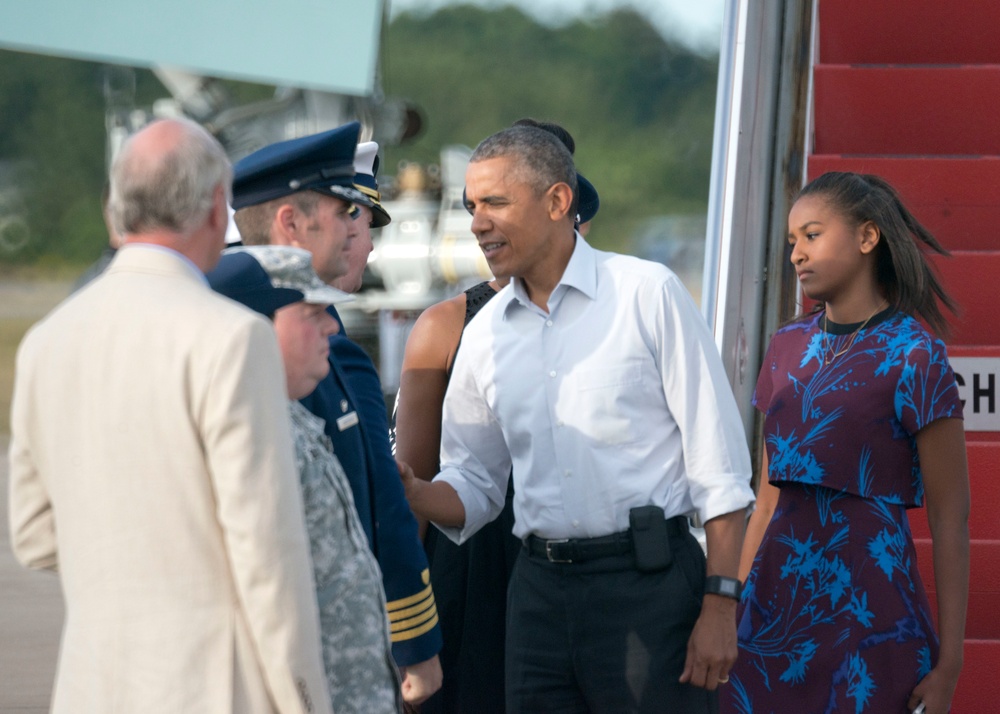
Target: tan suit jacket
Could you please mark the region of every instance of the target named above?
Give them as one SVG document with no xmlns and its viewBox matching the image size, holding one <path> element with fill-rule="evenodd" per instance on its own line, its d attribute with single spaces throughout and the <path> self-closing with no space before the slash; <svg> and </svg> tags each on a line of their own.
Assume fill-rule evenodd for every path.
<svg viewBox="0 0 1000 714">
<path fill-rule="evenodd" d="M 27 567 L 59 570 L 65 597 L 66 613 L 52 711 L 114 713 L 331 712 L 320 656 L 317 609 L 288 419 L 284 374 L 273 330 L 266 320 L 211 291 L 193 268 L 173 252 L 132 245 L 121 250 L 105 274 L 66 301 L 30 331 L 19 348 L 12 413 L 10 519 L 14 552 Z"/>
</svg>

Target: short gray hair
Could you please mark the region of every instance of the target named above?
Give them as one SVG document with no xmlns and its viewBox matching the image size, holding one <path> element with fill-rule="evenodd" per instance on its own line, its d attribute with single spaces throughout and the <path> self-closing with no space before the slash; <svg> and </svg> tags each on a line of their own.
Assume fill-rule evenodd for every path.
<svg viewBox="0 0 1000 714">
<path fill-rule="evenodd" d="M 180 125 L 184 133 L 172 148 L 153 159 L 134 149 L 131 137 L 122 147 L 111 168 L 108 212 L 115 229 L 124 234 L 140 234 L 162 229 L 187 235 L 204 220 L 213 206 L 213 193 L 222 184 L 228 201 L 232 182 L 232 167 L 221 145 L 204 128 L 189 119 L 170 120 Z"/>
<path fill-rule="evenodd" d="M 496 158 L 509 157 L 514 158 L 518 179 L 531 186 L 538 196 L 560 181 L 570 186 L 574 196 L 570 214 L 575 216 L 578 199 L 577 175 L 572 156 L 566 146 L 550 132 L 531 126 L 515 126 L 502 130 L 482 141 L 470 157 L 470 163 Z"/>
</svg>

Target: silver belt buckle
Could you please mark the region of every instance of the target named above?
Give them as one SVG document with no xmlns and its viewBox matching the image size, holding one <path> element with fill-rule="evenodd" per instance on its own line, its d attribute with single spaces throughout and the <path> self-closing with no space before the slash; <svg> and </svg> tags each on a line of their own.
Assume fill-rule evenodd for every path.
<svg viewBox="0 0 1000 714">
<path fill-rule="evenodd" d="M 568 543 L 569 539 L 552 539 L 545 541 L 545 550 L 547 559 L 553 563 L 573 563 L 572 559 L 558 559 L 553 557 L 551 548 L 553 544 L 561 544 Z"/>
</svg>

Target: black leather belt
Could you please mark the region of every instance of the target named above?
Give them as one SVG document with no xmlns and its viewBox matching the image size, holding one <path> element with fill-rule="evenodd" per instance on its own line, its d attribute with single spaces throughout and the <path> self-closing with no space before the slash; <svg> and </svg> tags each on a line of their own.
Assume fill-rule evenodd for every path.
<svg viewBox="0 0 1000 714">
<path fill-rule="evenodd" d="M 579 563 L 605 557 L 627 554 L 632 552 L 632 539 L 630 530 L 599 537 L 582 539 L 544 539 L 530 534 L 524 541 L 524 546 L 532 556 L 543 558 L 555 563 Z M 676 537 L 689 532 L 688 522 L 686 516 L 677 516 L 666 520 L 668 537 Z"/>
</svg>

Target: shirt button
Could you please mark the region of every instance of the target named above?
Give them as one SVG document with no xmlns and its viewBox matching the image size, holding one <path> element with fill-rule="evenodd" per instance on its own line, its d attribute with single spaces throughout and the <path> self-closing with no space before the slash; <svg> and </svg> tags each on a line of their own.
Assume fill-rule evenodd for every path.
<svg viewBox="0 0 1000 714">
<path fill-rule="evenodd" d="M 551 327 L 553 324 L 552 320 L 547 320 L 545 324 L 546 324 L 547 327 Z"/>
<path fill-rule="evenodd" d="M 556 376 L 556 370 L 555 372 L 554 370 L 549 372 L 549 377 L 551 378 L 555 378 Z"/>
<path fill-rule="evenodd" d="M 567 478 L 571 476 L 572 474 L 571 470 L 565 470 L 564 474 Z"/>
<path fill-rule="evenodd" d="M 577 520 L 573 520 L 572 523 L 573 527 L 579 527 L 579 521 Z"/>
</svg>

